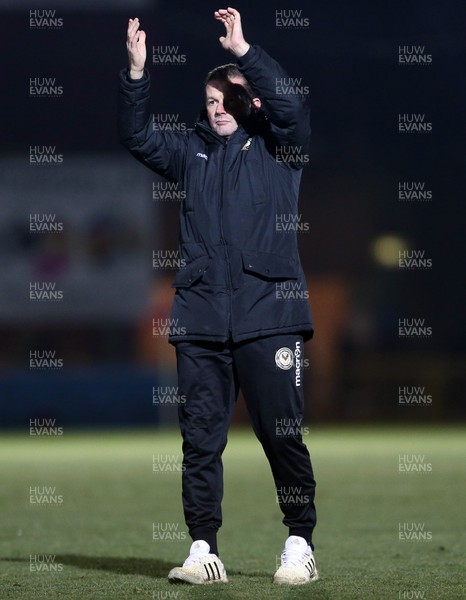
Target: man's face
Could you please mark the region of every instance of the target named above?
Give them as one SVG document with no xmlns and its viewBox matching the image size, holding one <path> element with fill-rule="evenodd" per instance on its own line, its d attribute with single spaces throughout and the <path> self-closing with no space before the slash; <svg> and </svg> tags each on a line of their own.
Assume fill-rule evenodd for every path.
<svg viewBox="0 0 466 600">
<path fill-rule="evenodd" d="M 219 135 L 224 137 L 232 135 L 238 127 L 238 123 L 235 117 L 225 109 L 224 102 L 228 103 L 229 94 L 228 89 L 230 84 L 236 84 L 243 85 L 247 82 L 241 77 L 230 77 L 228 82 L 214 80 L 209 82 L 206 86 L 206 106 L 208 118 L 211 128 Z"/>
</svg>

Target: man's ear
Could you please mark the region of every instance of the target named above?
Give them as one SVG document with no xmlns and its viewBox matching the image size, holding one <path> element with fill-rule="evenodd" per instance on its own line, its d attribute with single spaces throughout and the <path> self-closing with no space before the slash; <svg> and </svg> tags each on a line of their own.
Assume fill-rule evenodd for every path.
<svg viewBox="0 0 466 600">
<path fill-rule="evenodd" d="M 257 110 L 261 108 L 261 101 L 258 97 L 252 99 L 252 103 L 253 107 Z"/>
</svg>

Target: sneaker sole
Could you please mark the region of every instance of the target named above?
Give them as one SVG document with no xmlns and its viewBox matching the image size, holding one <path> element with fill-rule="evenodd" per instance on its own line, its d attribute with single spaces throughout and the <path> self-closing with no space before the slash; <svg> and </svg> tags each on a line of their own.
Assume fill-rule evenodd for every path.
<svg viewBox="0 0 466 600">
<path fill-rule="evenodd" d="M 303 581 L 299 581 L 277 580 L 274 576 L 273 581 L 273 583 L 279 585 L 305 585 L 312 582 L 316 581 L 319 579 L 319 575 L 317 571 L 317 569 L 310 578 L 309 580 Z"/>
<path fill-rule="evenodd" d="M 228 583 L 228 578 L 226 577 L 223 579 L 200 580 L 188 574 L 181 572 L 177 572 L 168 574 L 168 582 L 174 584 L 181 583 L 181 584 L 185 583 L 193 585 L 199 585 L 221 583 Z"/>
</svg>

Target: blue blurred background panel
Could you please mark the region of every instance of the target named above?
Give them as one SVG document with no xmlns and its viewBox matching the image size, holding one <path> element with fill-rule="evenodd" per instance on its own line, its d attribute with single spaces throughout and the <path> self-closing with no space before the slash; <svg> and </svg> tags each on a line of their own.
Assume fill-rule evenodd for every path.
<svg viewBox="0 0 466 600">
<path fill-rule="evenodd" d="M 2 400 L 0 407 L 0 423 L 4 426 L 29 428 L 32 419 L 52 419 L 57 427 L 82 426 L 153 426 L 159 423 L 158 407 L 152 403 L 153 395 L 152 391 L 158 384 L 153 370 L 116 365 L 106 368 L 68 369 L 62 373 L 50 372 L 26 373 L 22 370 L 14 370 L 2 375 L 0 382 L 0 392 Z"/>
</svg>

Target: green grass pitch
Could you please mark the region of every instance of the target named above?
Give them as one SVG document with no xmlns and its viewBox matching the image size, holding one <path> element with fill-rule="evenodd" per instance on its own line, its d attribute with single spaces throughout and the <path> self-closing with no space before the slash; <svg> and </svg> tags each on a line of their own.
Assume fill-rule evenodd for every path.
<svg viewBox="0 0 466 600">
<path fill-rule="evenodd" d="M 465 430 L 459 427 L 415 428 L 364 427 L 322 428 L 314 426 L 305 438 L 313 459 L 317 482 L 318 526 L 315 533 L 316 557 L 321 580 L 305 587 L 272 586 L 271 579 L 287 533 L 275 497 L 272 479 L 260 446 L 250 431 L 232 430 L 224 456 L 225 476 L 224 523 L 219 536 L 219 549 L 231 582 L 226 585 L 202 586 L 169 585 L 166 578 L 169 569 L 185 560 L 190 544 L 182 514 L 180 491 L 181 443 L 177 432 L 152 430 L 117 432 L 72 433 L 66 429 L 61 437 L 41 438 L 5 433 L 0 440 L 0 599 L 125 599 L 140 598 L 186 600 L 201 598 L 232 599 L 295 599 L 454 600 L 466 597 Z M 400 455 L 416 456 L 422 471 L 400 472 Z M 42 502 L 31 503 L 31 488 L 37 488 Z M 408 530 L 416 530 L 415 540 Z"/>
</svg>

